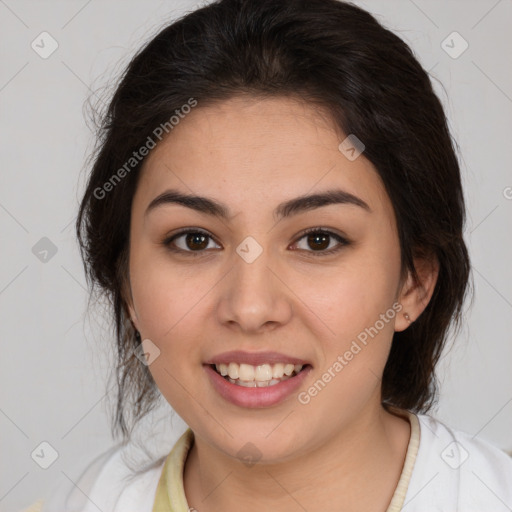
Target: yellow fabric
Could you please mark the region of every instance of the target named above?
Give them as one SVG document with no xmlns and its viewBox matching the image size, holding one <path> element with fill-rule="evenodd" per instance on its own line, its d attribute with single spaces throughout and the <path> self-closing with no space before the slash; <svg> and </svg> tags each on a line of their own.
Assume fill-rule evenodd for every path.
<svg viewBox="0 0 512 512">
<path fill-rule="evenodd" d="M 189 428 L 177 442 L 166 459 L 158 485 L 154 503 L 153 512 L 188 512 L 195 509 L 190 509 L 186 499 L 183 482 L 183 472 L 188 452 L 194 440 L 193 432 Z M 397 486 L 390 504 L 386 512 L 399 512 L 403 505 L 419 447 L 420 437 L 419 421 L 416 415 L 407 411 L 396 411 L 397 413 L 405 416 L 411 424 L 411 433 L 403 469 Z"/>
<path fill-rule="evenodd" d="M 44 499 L 41 499 L 31 505 L 27 508 L 20 512 L 40 512 L 42 508 Z"/>
<path fill-rule="evenodd" d="M 402 509 L 413 470 L 419 448 L 420 440 L 420 430 L 419 421 L 416 415 L 408 411 L 399 411 L 407 414 L 411 427 L 411 434 L 401 475 L 390 504 L 385 512 L 398 512 Z"/>
<path fill-rule="evenodd" d="M 192 445 L 194 438 L 193 433 L 189 427 L 178 440 L 169 454 L 166 459 L 157 488 L 153 510 L 153 512 L 189 512 L 189 507 L 186 498 L 183 485 L 183 472 L 185 463 L 189 450 Z"/>
</svg>

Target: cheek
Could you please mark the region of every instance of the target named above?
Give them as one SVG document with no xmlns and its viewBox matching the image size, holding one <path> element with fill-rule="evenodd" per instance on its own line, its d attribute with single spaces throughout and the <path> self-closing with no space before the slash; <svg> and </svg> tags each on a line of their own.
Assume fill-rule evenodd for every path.
<svg viewBox="0 0 512 512">
<path fill-rule="evenodd" d="M 376 239 L 373 244 L 354 252 L 352 257 L 346 259 L 346 263 L 329 273 L 328 279 L 319 276 L 302 292 L 309 298 L 308 302 L 318 315 L 317 325 L 326 324 L 330 330 L 322 329 L 328 333 L 322 346 L 323 353 L 322 370 L 328 370 L 337 360 L 338 356 L 342 356 L 343 371 L 335 373 L 341 377 L 336 381 L 345 391 L 355 385 L 359 389 L 367 385 L 371 387 L 375 384 L 386 363 L 394 331 L 394 322 L 401 308 L 396 302 L 396 294 L 400 271 L 400 260 L 399 251 L 390 243 L 387 250 L 378 250 L 379 244 Z"/>
<path fill-rule="evenodd" d="M 201 340 L 201 322 L 197 317 L 205 303 L 200 300 L 214 284 L 208 282 L 212 277 L 203 276 L 199 277 L 197 272 L 188 271 L 174 265 L 164 258 L 144 255 L 142 251 L 131 259 L 131 280 L 133 299 L 143 339 L 149 339 L 158 349 L 158 355 L 148 367 L 159 390 L 173 408 L 187 421 L 191 409 L 190 394 L 195 388 L 195 380 L 197 376 L 191 369 L 199 369 Z"/>
<path fill-rule="evenodd" d="M 308 297 L 307 301 L 337 336 L 346 339 L 348 335 L 353 336 L 366 327 L 373 325 L 379 317 L 392 307 L 396 297 L 397 285 L 399 278 L 399 260 L 397 254 L 386 259 L 378 254 L 366 254 L 361 251 L 344 264 L 326 273 L 318 276 L 302 288 L 301 296 Z"/>
<path fill-rule="evenodd" d="M 164 253 L 156 255 L 147 251 L 134 251 L 130 266 L 130 277 L 134 304 L 141 331 L 147 338 L 154 339 L 156 343 L 166 343 L 176 337 L 176 332 L 180 330 L 181 325 L 186 324 L 190 313 L 195 307 L 200 307 L 200 300 L 213 285 L 213 278 L 203 275 L 199 276 L 199 272 L 191 267 L 173 265 Z"/>
</svg>

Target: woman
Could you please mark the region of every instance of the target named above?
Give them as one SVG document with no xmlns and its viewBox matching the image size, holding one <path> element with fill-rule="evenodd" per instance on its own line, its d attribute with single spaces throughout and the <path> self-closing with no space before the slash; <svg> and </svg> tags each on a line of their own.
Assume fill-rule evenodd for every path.
<svg viewBox="0 0 512 512">
<path fill-rule="evenodd" d="M 82 479 L 89 486 L 61 499 L 67 510 L 163 511 L 272 510 L 495 511 L 512 509 L 512 459 L 484 441 L 451 429 L 426 414 L 436 400 L 435 369 L 451 326 L 459 323 L 471 266 L 462 234 L 465 214 L 459 167 L 442 107 L 426 74 L 406 44 L 359 7 L 335 0 L 223 0 L 195 11 L 162 30 L 130 63 L 113 97 L 99 137 L 99 146 L 77 221 L 77 231 L 89 282 L 110 297 L 117 329 L 119 400 L 115 425 L 127 440 L 131 431 L 126 422 L 126 397 L 135 397 L 134 421 L 144 416 L 161 393 L 189 427 L 168 456 L 134 475 L 123 463 L 123 446 L 104 455 Z"/>
</svg>

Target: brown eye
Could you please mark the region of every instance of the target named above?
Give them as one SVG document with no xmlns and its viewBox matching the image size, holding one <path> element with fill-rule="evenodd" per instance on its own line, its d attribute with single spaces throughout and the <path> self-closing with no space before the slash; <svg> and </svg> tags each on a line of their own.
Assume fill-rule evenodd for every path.
<svg viewBox="0 0 512 512">
<path fill-rule="evenodd" d="M 203 252 L 207 249 L 211 249 L 210 243 L 214 242 L 211 236 L 205 232 L 194 230 L 190 230 L 186 231 L 183 231 L 163 241 L 163 244 L 172 250 L 178 252 L 199 253 Z M 221 248 L 217 246 L 212 248 Z"/>
<path fill-rule="evenodd" d="M 190 234 L 185 234 L 185 244 L 190 250 L 205 249 L 208 245 L 208 237 L 200 233 L 194 233 Z"/>
<path fill-rule="evenodd" d="M 307 242 L 310 247 L 315 250 L 323 250 L 328 248 L 330 239 L 330 235 L 322 233 L 313 234 L 307 235 Z"/>
<path fill-rule="evenodd" d="M 317 252 L 319 256 L 326 255 L 339 251 L 344 246 L 349 245 L 349 241 L 336 233 L 317 228 L 312 228 L 304 233 L 295 244 L 297 248 L 303 251 L 313 253 Z"/>
</svg>

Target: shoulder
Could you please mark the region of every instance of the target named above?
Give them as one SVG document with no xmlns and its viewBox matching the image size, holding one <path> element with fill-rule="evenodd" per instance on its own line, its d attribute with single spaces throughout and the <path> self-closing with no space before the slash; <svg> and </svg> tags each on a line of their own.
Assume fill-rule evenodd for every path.
<svg viewBox="0 0 512 512">
<path fill-rule="evenodd" d="M 431 416 L 421 414 L 417 416 L 420 428 L 420 441 L 417 455 L 403 508 L 404 512 L 429 512 L 451 510 L 460 510 L 464 512 L 481 512 L 488 509 L 497 512 L 512 510 L 512 458 L 503 451 L 486 441 L 463 431 L 453 429 Z"/>
<path fill-rule="evenodd" d="M 100 455 L 87 465 L 78 478 L 72 481 L 68 478 L 61 479 L 40 506 L 40 501 L 33 505 L 34 511 L 29 508 L 28 512 L 77 512 L 97 512 L 98 508 L 104 512 L 151 512 L 153 506 L 156 489 L 165 459 L 156 460 L 148 467 L 136 470 L 132 458 L 132 451 L 129 445 L 117 445 Z"/>
</svg>

